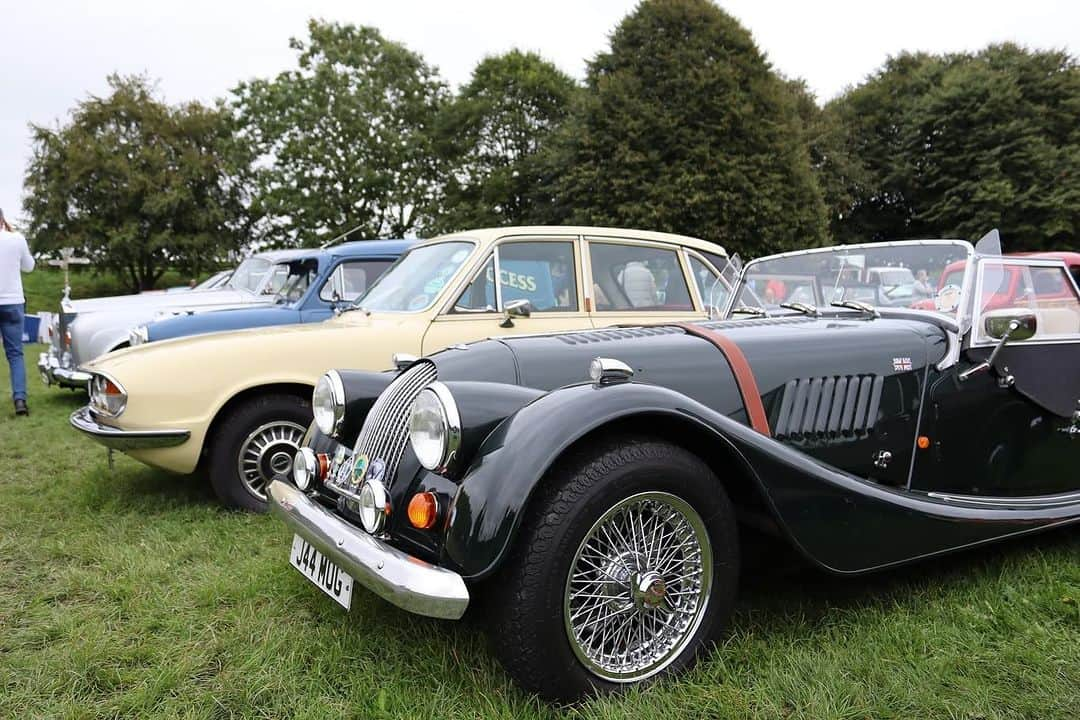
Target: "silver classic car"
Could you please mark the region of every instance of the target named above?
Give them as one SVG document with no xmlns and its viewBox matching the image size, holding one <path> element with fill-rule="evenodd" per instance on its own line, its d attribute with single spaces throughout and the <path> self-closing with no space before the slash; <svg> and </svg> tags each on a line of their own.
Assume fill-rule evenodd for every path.
<svg viewBox="0 0 1080 720">
<path fill-rule="evenodd" d="M 277 290 L 288 284 L 291 262 L 319 251 L 313 250 L 264 251 L 244 260 L 232 273 L 225 283 L 211 289 L 196 288 L 186 292 L 162 292 L 79 300 L 62 299 L 59 313 L 55 316 L 49 329 L 49 350 L 39 355 L 38 368 L 43 382 L 73 388 L 86 387 L 91 376 L 80 368 L 86 363 L 106 353 L 129 346 L 131 329 L 162 317 L 196 311 L 274 303 Z"/>
</svg>

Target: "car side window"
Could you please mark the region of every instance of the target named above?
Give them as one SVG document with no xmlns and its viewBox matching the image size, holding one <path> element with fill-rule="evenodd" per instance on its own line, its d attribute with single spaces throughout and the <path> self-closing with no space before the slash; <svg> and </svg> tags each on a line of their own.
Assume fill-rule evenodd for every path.
<svg viewBox="0 0 1080 720">
<path fill-rule="evenodd" d="M 998 315 L 1011 316 L 1020 313 L 1034 314 L 1036 318 L 1036 331 L 1031 341 L 1063 339 L 1080 339 L 1080 299 L 1064 268 L 1060 267 L 1031 265 L 996 260 L 983 262 L 980 267 L 982 287 L 980 314 L 977 338 L 979 342 L 995 342 L 994 338 L 987 335 L 984 318 Z"/>
<path fill-rule="evenodd" d="M 1073 277 L 1075 284 L 1080 288 L 1080 266 L 1076 266 L 1071 268 L 1071 273 Z"/>
<path fill-rule="evenodd" d="M 571 242 L 524 242 L 505 243 L 497 247 L 501 299 L 503 304 L 516 299 L 527 299 L 535 312 L 569 312 L 578 310 L 578 299 L 573 246 Z M 460 297 L 451 311 L 455 313 L 480 312 L 495 312 L 499 310 L 495 289 L 495 258 L 491 257 Z"/>
<path fill-rule="evenodd" d="M 319 298 L 327 302 L 340 301 L 353 302 L 366 292 L 367 288 L 391 266 L 392 260 L 365 260 L 344 262 L 335 269 L 320 290 Z"/>
<path fill-rule="evenodd" d="M 589 242 L 589 249 L 596 311 L 684 311 L 693 309 L 688 287 L 676 253 L 672 250 L 628 244 Z"/>
<path fill-rule="evenodd" d="M 703 302 L 706 308 L 722 308 L 725 304 L 728 294 L 728 288 L 723 280 L 707 265 L 694 256 L 689 257 L 691 271 Z"/>
<path fill-rule="evenodd" d="M 492 255 L 487 261 L 480 271 L 454 304 L 451 313 L 464 313 L 497 312 L 494 284 L 494 258 Z"/>
</svg>

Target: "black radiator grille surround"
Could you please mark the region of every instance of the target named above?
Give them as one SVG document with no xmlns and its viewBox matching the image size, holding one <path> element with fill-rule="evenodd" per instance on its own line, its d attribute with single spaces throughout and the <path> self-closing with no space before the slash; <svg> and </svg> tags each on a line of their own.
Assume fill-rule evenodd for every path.
<svg viewBox="0 0 1080 720">
<path fill-rule="evenodd" d="M 807 439 L 842 436 L 860 436 L 872 433 L 877 418 L 884 380 L 882 376 L 868 375 L 803 378 L 789 381 L 784 388 L 779 411 L 773 425 L 773 434 L 778 439 Z"/>
</svg>

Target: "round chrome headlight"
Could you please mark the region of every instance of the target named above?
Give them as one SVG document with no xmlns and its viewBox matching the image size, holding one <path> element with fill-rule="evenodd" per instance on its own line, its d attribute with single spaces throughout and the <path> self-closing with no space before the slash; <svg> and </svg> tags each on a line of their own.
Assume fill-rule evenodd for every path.
<svg viewBox="0 0 1080 720">
<path fill-rule="evenodd" d="M 386 522 L 388 503 L 388 494 L 384 485 L 380 481 L 370 479 L 365 481 L 361 487 L 358 498 L 359 514 L 362 527 L 370 534 L 378 534 L 383 531 Z"/>
<path fill-rule="evenodd" d="M 339 430 L 344 417 L 345 405 L 345 396 L 343 384 L 340 376 L 336 370 L 331 370 L 323 375 L 319 380 L 312 395 L 312 409 L 315 422 L 320 431 L 325 435 L 335 437 Z"/>
<path fill-rule="evenodd" d="M 448 388 L 440 382 L 433 382 L 418 395 L 412 406 L 409 422 L 409 437 L 415 455 L 423 467 L 434 472 L 446 472 L 460 445 L 461 433 L 461 424 L 456 404 Z"/>
<path fill-rule="evenodd" d="M 302 447 L 294 456 L 292 469 L 294 482 L 298 489 L 305 492 L 310 488 L 312 483 L 318 472 L 318 461 L 313 451 L 308 447 Z"/>
</svg>

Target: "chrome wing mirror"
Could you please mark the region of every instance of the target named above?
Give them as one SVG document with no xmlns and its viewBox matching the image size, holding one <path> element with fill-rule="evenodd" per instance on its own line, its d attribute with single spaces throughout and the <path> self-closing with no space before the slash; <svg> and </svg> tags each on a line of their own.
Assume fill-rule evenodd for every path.
<svg viewBox="0 0 1080 720">
<path fill-rule="evenodd" d="M 529 300 L 524 298 L 508 301 L 504 307 L 504 318 L 500 325 L 503 328 L 510 328 L 514 327 L 513 318 L 527 318 L 531 316 L 532 308 Z"/>
<path fill-rule="evenodd" d="M 1014 315 L 1002 314 L 985 317 L 984 322 L 984 330 L 988 336 L 998 339 L 997 343 L 987 360 L 976 365 L 960 373 L 958 377 L 961 381 L 965 381 L 972 376 L 988 370 L 993 367 L 995 361 L 1003 349 L 1009 341 L 1026 341 L 1035 335 L 1038 325 L 1036 315 L 1031 313 L 1019 313 Z M 1006 386 L 1012 385 L 1012 377 L 1006 375 L 1003 379 Z"/>
</svg>

